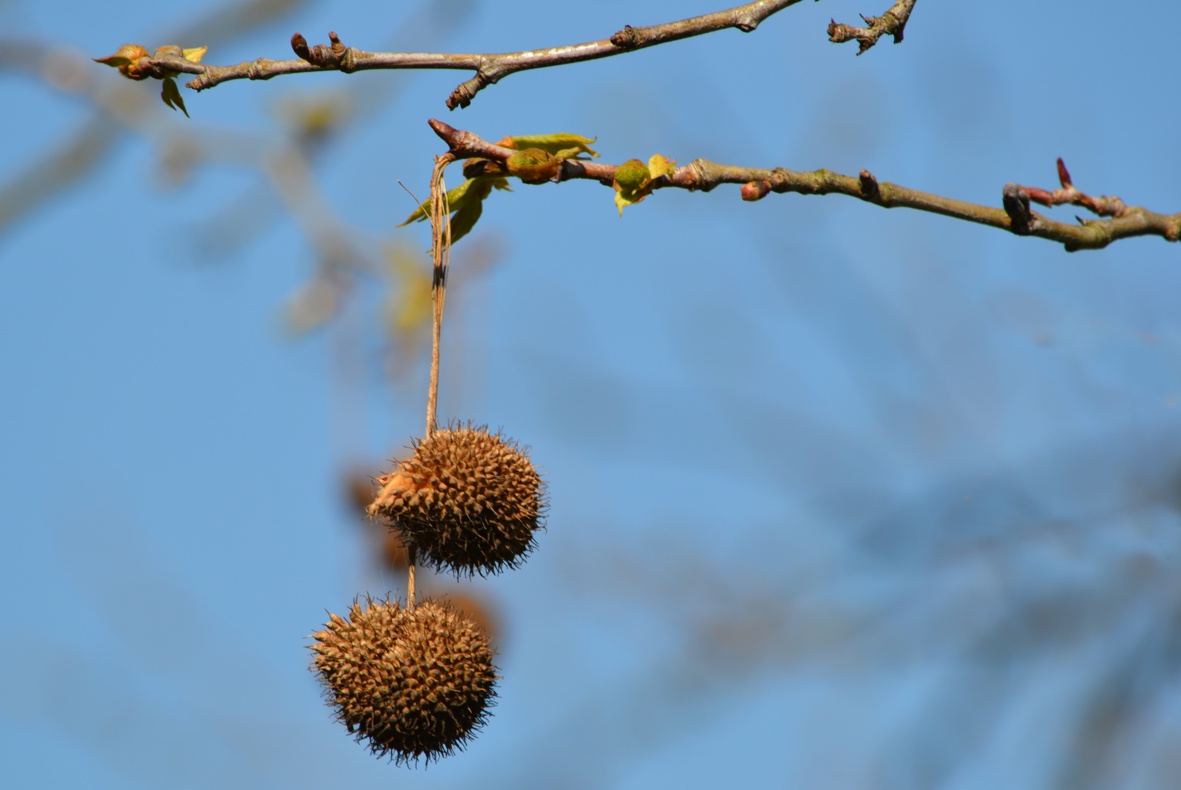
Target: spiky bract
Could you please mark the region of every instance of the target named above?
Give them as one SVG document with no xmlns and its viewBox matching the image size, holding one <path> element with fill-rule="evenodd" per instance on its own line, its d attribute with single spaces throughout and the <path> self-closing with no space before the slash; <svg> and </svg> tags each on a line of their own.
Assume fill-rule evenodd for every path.
<svg viewBox="0 0 1181 790">
<path fill-rule="evenodd" d="M 516 567 L 535 545 L 534 532 L 540 527 L 545 508 L 543 483 L 528 456 L 511 441 L 484 428 L 467 426 L 435 431 L 429 438 L 416 442 L 414 456 L 399 463 L 394 471 L 377 479 L 382 488 L 369 510 L 370 515 L 382 515 L 423 553 L 425 562 L 438 569 L 449 569 L 460 575 L 495 573 L 505 567 Z"/>
<path fill-rule="evenodd" d="M 495 671 L 488 641 L 482 630 L 447 606 L 428 600 L 411 609 L 400 607 L 396 601 L 354 602 L 347 619 L 331 613 L 325 629 L 313 635 L 314 664 L 325 686 L 327 700 L 336 710 L 337 718 L 378 756 L 390 755 L 399 763 L 435 760 L 462 748 L 486 719 L 488 707 L 494 698 Z"/>
</svg>

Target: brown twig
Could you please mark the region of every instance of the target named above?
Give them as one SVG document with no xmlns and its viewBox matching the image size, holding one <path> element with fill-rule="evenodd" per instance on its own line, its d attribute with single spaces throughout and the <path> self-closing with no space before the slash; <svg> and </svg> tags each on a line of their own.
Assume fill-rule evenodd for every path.
<svg viewBox="0 0 1181 790">
<path fill-rule="evenodd" d="M 893 6 L 880 17 L 861 16 L 868 27 L 857 27 L 830 21 L 827 32 L 832 43 L 842 43 L 856 39 L 859 43 L 858 56 L 875 45 L 883 35 L 892 35 L 896 44 L 903 42 L 905 26 L 913 10 L 916 0 L 896 0 Z"/>
<path fill-rule="evenodd" d="M 743 184 L 742 198 L 755 201 L 772 192 L 820 195 L 833 193 L 847 195 L 884 208 L 911 208 L 1062 243 L 1068 251 L 1103 248 L 1117 239 L 1154 234 L 1174 243 L 1181 240 L 1181 213 L 1166 215 L 1138 207 L 1123 206 L 1120 212 L 1109 219 L 1080 221 L 1077 225 L 1054 220 L 1030 210 L 1031 191 L 1015 184 L 1007 184 L 1002 193 L 1002 208 L 973 204 L 880 181 L 863 169 L 856 178 L 823 170 L 800 172 L 780 168 L 764 169 L 724 165 L 699 159 L 654 182 L 653 187 L 709 191 L 722 184 Z M 481 158 L 503 161 L 517 151 L 488 142 L 471 132 L 459 130 L 437 120 L 430 120 L 431 127 L 448 146 L 455 159 Z M 617 166 L 582 160 L 564 160 L 554 180 L 589 179 L 612 186 Z M 1116 201 L 1113 197 L 1087 200 Z"/>
<path fill-rule="evenodd" d="M 803 0 L 756 0 L 737 7 L 678 21 L 647 27 L 626 26 L 609 38 L 584 43 L 500 54 L 398 53 L 376 53 L 345 46 L 335 34 L 330 34 L 330 45 L 309 46 L 303 36 L 296 32 L 291 41 L 297 60 L 258 59 L 228 66 L 194 63 L 179 57 L 141 58 L 136 68 L 153 75 L 174 71 L 196 75 L 186 86 L 199 91 L 227 81 L 239 79 L 264 80 L 283 75 L 316 71 L 339 71 L 347 73 L 375 69 L 454 69 L 475 71 L 475 75 L 458 86 L 447 99 L 447 108 L 466 107 L 480 90 L 516 72 L 598 59 L 729 28 L 751 33 L 766 18 Z"/>
<path fill-rule="evenodd" d="M 1129 208 L 1117 196 L 1092 196 L 1079 191 L 1073 184 L 1070 174 L 1061 158 L 1056 161 L 1061 188 L 1051 191 L 1034 187 L 1019 187 L 1028 194 L 1029 199 L 1042 205 L 1051 206 L 1066 204 L 1074 204 L 1085 208 L 1098 216 L 1117 217 L 1123 216 Z"/>
</svg>

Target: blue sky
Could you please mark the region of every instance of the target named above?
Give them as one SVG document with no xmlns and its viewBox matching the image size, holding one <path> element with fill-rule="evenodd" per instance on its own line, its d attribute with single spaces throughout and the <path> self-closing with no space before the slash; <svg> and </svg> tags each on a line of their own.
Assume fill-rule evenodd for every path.
<svg viewBox="0 0 1181 790">
<path fill-rule="evenodd" d="M 375 50 L 502 51 L 572 43 L 716 9 L 704 0 L 497 5 L 476 0 L 413 4 L 285 3 L 268 22 L 211 25 L 222 9 L 9 0 L 0 4 L 7 45 L 0 82 L 9 116 L 0 137 L 0 499 L 4 522 L 0 582 L 9 641 L 0 658 L 0 742 L 14 787 L 502 787 L 1150 788 L 1178 772 L 1178 587 L 1181 367 L 1178 247 L 1141 238 L 1085 253 L 917 212 L 883 210 L 840 197 L 773 196 L 749 205 L 733 190 L 658 193 L 618 218 L 609 189 L 584 181 L 492 195 L 477 230 L 456 247 L 444 341 L 440 416 L 490 424 L 528 446 L 550 484 L 550 527 L 523 568 L 472 584 L 500 622 L 500 703 L 468 752 L 417 772 L 375 760 L 332 721 L 308 667 L 307 635 L 360 594 L 402 594 L 403 580 L 380 572 L 366 528 L 343 494 L 350 473 L 378 470 L 423 430 L 426 348 L 386 333 L 386 300 L 398 300 L 429 242 L 425 225 L 396 229 L 425 187 L 439 142 L 425 123 L 432 116 L 487 137 L 566 131 L 593 136 L 605 162 L 650 156 L 856 173 L 994 206 L 1006 181 L 1052 188 L 1060 155 L 1081 189 L 1163 212 L 1181 211 L 1171 75 L 1179 68 L 1163 3 L 919 3 L 902 46 L 883 44 L 863 56 L 825 41 L 826 23 L 884 11 L 885 1 L 800 3 L 746 35 L 731 31 L 596 62 L 509 76 L 459 112 L 442 105 L 462 72 L 328 74 L 231 83 L 186 98 L 191 120 L 163 106 L 153 83 L 132 84 L 89 60 L 127 43 L 209 45 L 208 63 L 288 57 L 291 32 Z M 340 313 L 324 327 L 294 334 L 283 318 L 328 276 L 344 283 Z M 292 159 L 294 116 L 331 105 L 341 125 Z M 52 161 L 71 177 L 54 186 Z"/>
</svg>

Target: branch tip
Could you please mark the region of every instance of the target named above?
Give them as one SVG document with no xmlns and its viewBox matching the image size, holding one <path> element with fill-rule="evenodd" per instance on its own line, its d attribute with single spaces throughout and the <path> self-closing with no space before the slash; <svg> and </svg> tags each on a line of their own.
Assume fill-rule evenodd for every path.
<svg viewBox="0 0 1181 790">
<path fill-rule="evenodd" d="M 1070 174 L 1065 165 L 1063 160 L 1060 156 L 1057 160 L 1057 167 L 1060 184 L 1064 188 L 1068 189 L 1072 188 L 1072 180 Z"/>
</svg>

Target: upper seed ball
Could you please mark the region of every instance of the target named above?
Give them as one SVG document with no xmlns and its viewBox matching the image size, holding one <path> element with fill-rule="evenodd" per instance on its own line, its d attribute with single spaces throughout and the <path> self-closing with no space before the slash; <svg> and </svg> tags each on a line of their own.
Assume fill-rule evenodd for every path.
<svg viewBox="0 0 1181 790">
<path fill-rule="evenodd" d="M 394 471 L 377 479 L 382 488 L 368 510 L 371 515 L 382 515 L 425 555 L 424 559 L 436 568 L 448 568 L 459 574 L 494 573 L 506 566 L 515 567 L 535 545 L 533 534 L 539 527 L 545 506 L 542 480 L 526 454 L 503 436 L 489 434 L 486 428 L 464 427 L 435 431 L 429 438 L 416 442 L 414 456 L 399 463 Z"/>
</svg>

